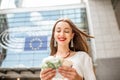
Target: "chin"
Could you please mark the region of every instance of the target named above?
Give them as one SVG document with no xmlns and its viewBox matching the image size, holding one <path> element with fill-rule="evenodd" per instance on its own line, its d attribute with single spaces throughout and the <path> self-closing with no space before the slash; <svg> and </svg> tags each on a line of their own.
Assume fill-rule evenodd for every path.
<svg viewBox="0 0 120 80">
<path fill-rule="evenodd" d="M 62 46 L 68 45 L 64 43 L 61 43 L 57 45 Z"/>
</svg>

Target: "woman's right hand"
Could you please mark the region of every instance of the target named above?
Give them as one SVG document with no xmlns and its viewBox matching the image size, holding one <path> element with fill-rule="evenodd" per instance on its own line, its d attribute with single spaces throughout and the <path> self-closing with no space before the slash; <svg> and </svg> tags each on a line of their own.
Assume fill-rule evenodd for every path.
<svg viewBox="0 0 120 80">
<path fill-rule="evenodd" d="M 41 70 L 40 75 L 40 79 L 43 80 L 52 80 L 52 79 L 55 75 L 56 74 L 56 70 L 51 68 L 47 68 L 49 69 Z"/>
</svg>

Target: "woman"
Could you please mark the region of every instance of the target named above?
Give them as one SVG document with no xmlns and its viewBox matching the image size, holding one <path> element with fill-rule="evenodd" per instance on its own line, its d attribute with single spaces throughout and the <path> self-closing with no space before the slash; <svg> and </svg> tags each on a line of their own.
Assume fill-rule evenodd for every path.
<svg viewBox="0 0 120 80">
<path fill-rule="evenodd" d="M 73 64 L 72 67 L 64 66 L 59 67 L 58 72 L 68 80 L 96 80 L 95 75 L 93 70 L 93 66 L 92 61 L 89 55 L 88 54 L 89 52 L 87 42 L 87 38 L 92 38 L 92 37 L 86 34 L 77 28 L 77 27 L 70 19 L 66 18 L 62 19 L 59 19 L 55 24 L 52 31 L 52 35 L 50 45 L 51 51 L 51 55 L 54 56 L 59 56 L 65 59 L 66 60 L 72 61 Z M 54 69 L 53 69 L 50 68 L 46 69 L 40 72 L 40 76 L 41 80 L 52 80 L 54 77 L 56 73 L 56 70 Z"/>
</svg>

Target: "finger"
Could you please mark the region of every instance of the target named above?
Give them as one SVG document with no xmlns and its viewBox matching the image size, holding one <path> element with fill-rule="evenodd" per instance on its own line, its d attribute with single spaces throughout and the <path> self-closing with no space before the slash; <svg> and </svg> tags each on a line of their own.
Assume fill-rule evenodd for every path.
<svg viewBox="0 0 120 80">
<path fill-rule="evenodd" d="M 62 67 L 63 68 L 59 69 L 59 73 L 63 76 L 68 78 L 69 79 L 74 79 L 76 75 L 76 70 L 74 68 L 70 68 Z"/>
<path fill-rule="evenodd" d="M 46 76 L 46 78 L 47 80 L 51 80 L 55 75 L 56 74 L 50 74 Z"/>
<path fill-rule="evenodd" d="M 43 74 L 46 74 L 47 72 L 52 70 L 52 68 L 48 68 L 44 70 L 41 70 L 42 75 Z"/>
<path fill-rule="evenodd" d="M 61 68 L 60 66 L 58 70 L 60 71 L 73 72 L 75 71 L 75 69 L 67 66 L 62 66 Z"/>
<path fill-rule="evenodd" d="M 69 79 L 70 80 L 72 79 L 73 75 L 71 74 L 65 73 L 61 73 L 61 75 Z"/>
<path fill-rule="evenodd" d="M 55 69 L 50 70 L 52 69 L 50 69 L 48 70 L 42 71 L 40 74 L 40 78 L 46 78 L 50 75 L 55 75 L 56 71 Z"/>
</svg>

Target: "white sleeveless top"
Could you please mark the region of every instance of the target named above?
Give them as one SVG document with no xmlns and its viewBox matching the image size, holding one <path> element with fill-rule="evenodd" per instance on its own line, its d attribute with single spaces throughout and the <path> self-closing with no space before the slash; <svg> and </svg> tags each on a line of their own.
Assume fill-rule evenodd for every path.
<svg viewBox="0 0 120 80">
<path fill-rule="evenodd" d="M 66 58 L 66 60 L 72 61 L 73 65 L 72 67 L 75 69 L 76 69 L 77 73 L 82 77 L 85 79 L 83 80 L 96 80 L 96 78 L 93 70 L 93 66 L 91 58 L 86 52 L 79 51 L 75 53 L 76 54 L 70 57 Z M 58 79 L 54 78 L 51 80 L 69 80 L 65 78 L 66 79 Z"/>
</svg>

